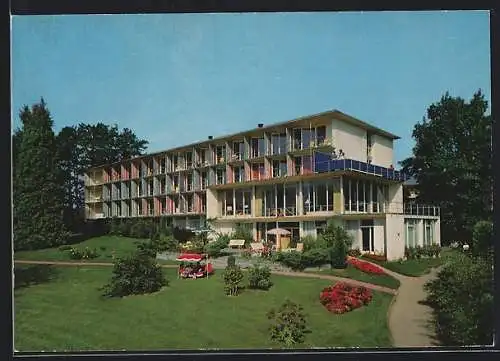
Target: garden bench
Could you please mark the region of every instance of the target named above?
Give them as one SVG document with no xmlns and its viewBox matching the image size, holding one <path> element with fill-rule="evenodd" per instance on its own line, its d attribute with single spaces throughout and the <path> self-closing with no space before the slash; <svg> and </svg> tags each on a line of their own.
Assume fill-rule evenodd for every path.
<svg viewBox="0 0 500 361">
<path fill-rule="evenodd" d="M 232 247 L 241 248 L 245 245 L 245 240 L 244 240 L 233 239 L 229 241 L 229 248 L 234 248 Z"/>
</svg>

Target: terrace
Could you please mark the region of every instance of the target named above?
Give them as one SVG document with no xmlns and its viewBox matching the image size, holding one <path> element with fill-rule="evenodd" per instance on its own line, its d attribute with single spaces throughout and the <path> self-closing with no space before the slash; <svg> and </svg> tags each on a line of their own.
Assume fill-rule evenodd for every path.
<svg viewBox="0 0 500 361">
<path fill-rule="evenodd" d="M 405 181 L 411 178 L 407 174 L 393 169 L 375 165 L 360 161 L 349 159 L 334 159 L 331 154 L 316 152 L 314 154 L 314 162 L 313 167 L 315 173 L 321 173 L 346 170 L 347 171 L 353 171 L 367 174 L 383 178 L 388 180 L 399 181 Z"/>
</svg>

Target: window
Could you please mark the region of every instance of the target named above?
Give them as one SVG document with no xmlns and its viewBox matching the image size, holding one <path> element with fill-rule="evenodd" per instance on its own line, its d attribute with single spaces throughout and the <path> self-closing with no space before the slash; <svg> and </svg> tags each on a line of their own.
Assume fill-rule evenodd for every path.
<svg viewBox="0 0 500 361">
<path fill-rule="evenodd" d="M 284 133 L 282 134 L 272 134 L 271 137 L 271 143 L 272 153 L 273 155 L 282 154 L 286 153 L 286 134 Z"/>
<path fill-rule="evenodd" d="M 234 182 L 243 182 L 245 181 L 245 177 L 244 166 L 237 166 L 235 167 L 234 168 Z"/>
<path fill-rule="evenodd" d="M 232 159 L 235 160 L 242 160 L 244 157 L 244 142 L 239 141 L 237 142 L 233 142 L 233 152 Z"/>
<path fill-rule="evenodd" d="M 425 219 L 424 222 L 424 245 L 430 245 L 434 243 L 434 222 L 436 221 Z"/>
<path fill-rule="evenodd" d="M 224 169 L 217 169 L 216 174 L 216 184 L 225 184 L 226 173 Z"/>
<path fill-rule="evenodd" d="M 192 175 L 191 173 L 187 175 L 187 191 L 192 191 L 194 189 L 193 180 L 193 173 Z"/>
<path fill-rule="evenodd" d="M 324 143 L 326 138 L 326 126 L 320 126 L 316 128 L 316 140 L 318 145 L 320 145 Z"/>
<path fill-rule="evenodd" d="M 294 160 L 295 167 L 295 171 L 294 175 L 299 175 L 301 174 L 302 166 L 302 158 L 300 157 L 295 157 Z"/>
<path fill-rule="evenodd" d="M 225 162 L 226 161 L 225 157 L 226 158 L 225 146 L 221 145 L 216 147 L 216 162 L 217 164 L 221 164 Z"/>
<path fill-rule="evenodd" d="M 205 171 L 201 172 L 201 189 L 206 189 L 208 185 L 208 180 L 207 173 L 208 172 Z"/>
<path fill-rule="evenodd" d="M 418 220 L 414 219 L 405 219 L 405 246 L 408 247 L 416 247 L 418 243 L 417 241 L 418 235 L 417 224 L 418 226 Z"/>
<path fill-rule="evenodd" d="M 186 155 L 186 164 L 187 168 L 191 168 L 193 165 L 193 157 L 192 152 L 187 152 Z"/>
</svg>

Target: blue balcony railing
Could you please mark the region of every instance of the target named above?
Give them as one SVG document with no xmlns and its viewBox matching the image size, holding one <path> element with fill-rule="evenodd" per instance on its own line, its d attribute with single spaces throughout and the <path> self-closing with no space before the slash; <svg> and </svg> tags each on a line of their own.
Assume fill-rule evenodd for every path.
<svg viewBox="0 0 500 361">
<path fill-rule="evenodd" d="M 384 178 L 390 180 L 401 181 L 405 181 L 409 179 L 409 176 L 401 171 L 396 170 L 363 162 L 350 159 L 332 159 L 332 155 L 319 152 L 314 152 L 314 173 L 322 173 L 336 171 L 346 170 L 360 172 Z"/>
</svg>

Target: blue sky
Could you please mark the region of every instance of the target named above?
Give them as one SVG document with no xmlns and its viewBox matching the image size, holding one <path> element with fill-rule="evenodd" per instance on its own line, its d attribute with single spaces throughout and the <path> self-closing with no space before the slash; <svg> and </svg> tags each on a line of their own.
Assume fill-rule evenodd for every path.
<svg viewBox="0 0 500 361">
<path fill-rule="evenodd" d="M 430 104 L 439 100 L 444 91 L 469 99 L 479 87 L 490 101 L 490 52 L 489 13 L 484 11 L 410 12 L 191 14 L 48 16 L 17 16 L 12 18 L 12 98 L 14 127 L 19 126 L 18 111 L 24 104 L 31 104 L 44 97 L 53 116 L 56 131 L 67 125 L 102 122 L 130 128 L 140 137 L 150 141 L 148 151 L 156 151 L 205 139 L 209 135 L 218 136 L 255 127 L 257 123 L 271 124 L 331 109 L 337 109 L 401 136 L 395 145 L 395 161 L 410 156 L 413 145 L 411 134 L 414 124 L 421 120 Z"/>
</svg>

